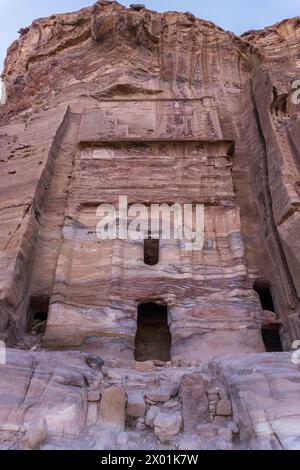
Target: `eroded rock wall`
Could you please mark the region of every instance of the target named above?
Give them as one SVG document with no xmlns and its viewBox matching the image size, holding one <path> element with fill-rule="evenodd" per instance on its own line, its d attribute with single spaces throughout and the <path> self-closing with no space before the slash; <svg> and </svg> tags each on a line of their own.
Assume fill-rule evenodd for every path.
<svg viewBox="0 0 300 470">
<path fill-rule="evenodd" d="M 190 450 L 239 450 L 243 449 L 280 450 L 299 450 L 299 427 L 300 413 L 299 390 L 299 367 L 293 364 L 290 353 L 229 355 L 217 358 L 203 368 L 172 368 L 170 364 L 163 367 L 150 362 L 139 364 L 134 368 L 110 368 L 105 366 L 98 357 L 78 352 L 30 352 L 7 350 L 7 366 L 0 365 L 1 378 L 0 387 L 0 449 L 38 449 L 49 450 L 78 449 L 108 450 L 169 449 Z"/>
<path fill-rule="evenodd" d="M 81 380 L 75 395 L 71 395 L 72 409 L 80 418 L 71 446 L 79 445 L 75 438 L 91 427 L 101 434 L 99 446 L 127 447 L 129 437 L 121 434 L 133 423 L 134 432 L 145 432 L 145 445 L 155 448 L 155 435 L 163 445 L 196 448 L 290 448 L 299 447 L 296 384 L 299 371 L 288 354 L 266 355 L 261 328 L 279 328 L 283 349 L 288 351 L 300 334 L 299 315 L 299 107 L 291 102 L 292 82 L 300 78 L 298 52 L 300 32 L 299 19 L 287 20 L 261 31 L 250 31 L 240 38 L 188 13 L 156 13 L 138 5 L 126 9 L 115 2 L 103 1 L 77 12 L 40 19 L 20 31 L 20 38 L 9 48 L 4 71 L 5 104 L 0 106 L 0 339 L 15 348 L 10 359 L 28 371 L 20 377 L 9 365 L 2 366 L 7 382 L 16 380 L 24 389 L 28 373 L 35 381 L 40 365 L 50 361 L 48 374 L 51 379 L 59 361 L 76 361 L 76 377 L 84 375 L 90 353 L 102 356 L 109 375 L 100 386 Z M 101 203 L 117 204 L 120 196 L 126 196 L 129 204 L 205 204 L 205 242 L 201 251 L 186 251 L 185 242 L 161 240 L 158 266 L 147 266 L 144 261 L 143 243 L 129 240 L 100 241 L 96 236 L 97 208 Z M 172 339 L 171 364 L 142 365 L 133 360 L 139 303 L 154 302 L 168 306 L 168 321 Z M 3 432 L 14 433 L 13 445 L 26 447 L 36 436 L 26 434 L 29 422 L 25 413 L 7 431 L 8 415 L 2 417 Z M 34 400 L 31 420 L 43 436 L 51 425 L 43 404 Z M 110 414 L 111 395 L 118 404 L 117 422 L 118 432 L 107 430 L 101 419 Z M 48 316 L 44 335 L 31 328 L 33 315 L 41 310 Z M 266 310 L 253 286 L 268 288 L 273 299 L 272 312 Z M 17 352 L 29 348 L 66 349 L 78 352 Z M 261 398 L 266 382 L 272 383 L 267 409 Z M 277 387 L 280 374 L 286 378 L 287 394 Z M 62 426 L 73 427 L 72 413 L 62 417 Z M 242 392 L 249 386 L 255 396 L 254 405 Z M 277 415 L 273 398 L 278 393 L 283 400 Z M 58 405 L 64 399 L 53 382 Z M 287 408 L 293 402 L 295 421 Z M 162 390 L 154 388 L 158 379 L 163 382 Z M 56 405 L 49 400 L 50 417 Z M 10 407 L 4 392 L 4 410 Z M 124 385 L 125 370 L 131 384 Z M 53 430 L 54 439 L 61 431 Z"/>
<path fill-rule="evenodd" d="M 49 320 L 45 338 L 46 344 L 56 347 L 78 347 L 84 342 L 95 343 L 110 356 L 125 348 L 127 360 L 132 360 L 138 302 L 149 299 L 167 303 L 172 339 L 173 360 L 177 363 L 191 363 L 205 360 L 217 351 L 262 351 L 260 305 L 253 291 L 247 265 L 239 211 L 231 170 L 236 140 L 233 110 L 240 109 L 239 95 L 249 75 L 243 58 L 249 49 L 247 42 L 189 14 L 159 14 L 143 9 L 126 9 L 115 3 L 99 2 L 92 7 L 73 14 L 62 15 L 36 21 L 9 50 L 4 74 L 8 102 L 2 110 L 2 122 L 28 122 L 34 115 L 38 124 L 40 115 L 46 115 L 61 106 L 68 105 L 64 121 L 65 129 L 55 155 L 55 163 L 45 189 L 41 219 L 27 237 L 32 246 L 26 246 L 25 253 L 33 263 L 27 276 L 26 295 L 18 288 L 20 298 L 10 301 L 7 290 L 17 285 L 15 281 L 3 287 L 3 308 L 10 307 L 12 319 L 21 330 L 25 328 L 31 302 L 49 304 Z M 101 202 L 114 203 L 124 193 L 130 203 L 201 203 L 206 205 L 206 237 L 204 251 L 190 254 L 177 241 L 161 245 L 161 264 L 152 270 L 143 264 L 141 244 L 118 241 L 99 243 L 95 236 L 96 208 Z M 30 187 L 38 186 L 41 181 L 38 176 Z M 195 344 L 199 342 L 203 345 L 196 354 Z M 42 165 L 49 165 L 49 157 L 45 156 Z M 120 345 L 116 347 L 116 334 L 120 339 Z"/>
</svg>

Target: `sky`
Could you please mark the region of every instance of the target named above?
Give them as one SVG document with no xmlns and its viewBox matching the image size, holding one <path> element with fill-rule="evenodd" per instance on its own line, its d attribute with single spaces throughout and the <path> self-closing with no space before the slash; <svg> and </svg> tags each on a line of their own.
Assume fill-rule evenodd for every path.
<svg viewBox="0 0 300 470">
<path fill-rule="evenodd" d="M 250 29 L 259 29 L 277 22 L 283 19 L 300 15 L 300 0 L 184 0 L 118 0 L 123 6 L 128 6 L 132 3 L 144 3 L 148 9 L 160 11 L 189 11 L 198 17 L 212 21 L 226 30 L 233 31 L 238 35 Z M 29 26 L 34 19 L 62 12 L 79 10 L 96 2 L 93 0 L 0 0 L 0 72 L 2 67 L 8 46 L 18 37 L 17 31 L 22 27 Z"/>
</svg>

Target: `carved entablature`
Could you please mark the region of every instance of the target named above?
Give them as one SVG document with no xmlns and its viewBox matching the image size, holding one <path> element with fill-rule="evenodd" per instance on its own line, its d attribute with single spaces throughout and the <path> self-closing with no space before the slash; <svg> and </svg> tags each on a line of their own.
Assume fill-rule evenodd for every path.
<svg viewBox="0 0 300 470">
<path fill-rule="evenodd" d="M 93 144 L 99 142 L 124 141 L 215 141 L 224 140 L 215 103 L 213 97 L 204 97 L 197 99 L 181 99 L 175 100 L 171 99 L 151 100 L 103 100 L 98 108 L 86 110 L 82 118 L 79 136 L 79 141 L 84 145 Z"/>
</svg>

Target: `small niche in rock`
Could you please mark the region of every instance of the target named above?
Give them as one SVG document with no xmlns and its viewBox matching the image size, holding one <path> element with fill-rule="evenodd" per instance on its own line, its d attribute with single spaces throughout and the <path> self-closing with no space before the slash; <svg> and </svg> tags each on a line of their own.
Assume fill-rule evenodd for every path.
<svg viewBox="0 0 300 470">
<path fill-rule="evenodd" d="M 28 330 L 30 334 L 35 335 L 42 335 L 45 333 L 47 324 L 48 317 L 49 303 L 49 298 L 32 298 L 30 304 L 28 312 L 29 326 Z"/>
<path fill-rule="evenodd" d="M 277 90 L 276 87 L 273 87 L 273 101 L 271 105 L 271 113 L 280 118 L 288 116 L 288 94 L 284 93 L 284 94 L 279 95 Z"/>
<path fill-rule="evenodd" d="M 153 266 L 158 264 L 159 262 L 159 257 L 160 239 L 155 239 L 149 238 L 144 240 L 144 262 L 146 265 Z"/>
</svg>

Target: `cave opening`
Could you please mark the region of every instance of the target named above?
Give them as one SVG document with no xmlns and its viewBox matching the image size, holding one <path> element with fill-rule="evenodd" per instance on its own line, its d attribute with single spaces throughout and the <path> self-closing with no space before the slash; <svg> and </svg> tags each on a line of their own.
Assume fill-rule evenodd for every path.
<svg viewBox="0 0 300 470">
<path fill-rule="evenodd" d="M 161 240 L 152 238 L 148 237 L 150 238 L 144 240 L 144 262 L 146 265 L 153 266 L 158 264 L 159 262 L 159 255 L 160 241 Z"/>
<path fill-rule="evenodd" d="M 262 338 L 267 352 L 282 352 L 283 350 L 280 335 L 280 325 L 276 321 L 276 315 L 274 315 L 274 318 L 267 321 L 264 325 L 262 329 Z M 253 287 L 259 297 L 261 305 L 263 311 L 267 312 L 271 312 L 275 313 L 275 309 L 272 294 L 270 288 L 270 282 L 263 280 L 259 280 L 255 282 Z"/>
<path fill-rule="evenodd" d="M 29 312 L 28 317 L 29 321 L 28 322 L 28 329 L 30 334 L 38 335 L 38 334 L 42 335 L 45 333 L 48 319 L 48 314 L 49 306 L 50 302 L 48 298 L 42 298 L 33 297 L 31 299 L 28 312 Z"/>
<path fill-rule="evenodd" d="M 263 310 L 269 311 L 271 312 L 275 312 L 274 304 L 270 288 L 270 284 L 266 281 L 256 281 L 253 286 L 260 299 L 260 302 Z"/>
<path fill-rule="evenodd" d="M 270 326 L 271 327 L 264 327 L 262 330 L 262 336 L 265 347 L 267 352 L 282 352 L 283 350 L 281 341 L 280 337 L 279 328 L 274 327 Z"/>
<path fill-rule="evenodd" d="M 162 305 L 152 302 L 151 302 L 141 304 L 138 308 L 137 325 L 137 330 L 135 344 L 135 360 L 139 362 L 144 362 L 153 360 L 157 360 L 163 362 L 169 362 L 171 359 L 171 336 L 168 321 L 168 310 L 167 305 Z"/>
</svg>

